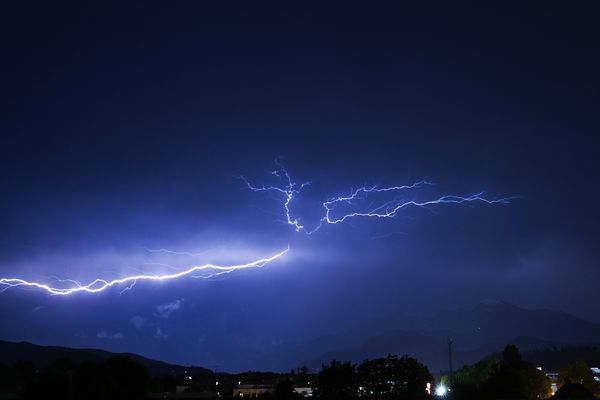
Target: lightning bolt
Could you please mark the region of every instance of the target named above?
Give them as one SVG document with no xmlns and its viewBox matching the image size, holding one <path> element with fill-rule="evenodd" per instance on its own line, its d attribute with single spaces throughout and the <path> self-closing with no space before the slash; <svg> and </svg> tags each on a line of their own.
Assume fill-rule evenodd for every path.
<svg viewBox="0 0 600 400">
<path fill-rule="evenodd" d="M 239 176 L 246 184 L 249 189 L 255 192 L 275 192 L 282 195 L 284 200 L 283 202 L 286 218 L 286 223 L 293 226 L 298 233 L 305 228 L 300 222 L 299 218 L 291 218 L 290 204 L 294 198 L 294 196 L 299 194 L 304 188 L 310 185 L 310 182 L 305 182 L 301 184 L 293 182 L 289 174 L 277 158 L 275 162 L 278 167 L 279 168 L 271 172 L 271 174 L 278 178 L 284 179 L 285 183 L 284 187 L 272 186 L 254 186 L 243 176 Z"/>
<path fill-rule="evenodd" d="M 291 216 L 290 205 L 297 195 L 311 183 L 309 182 L 299 184 L 293 181 L 287 171 L 278 160 L 275 161 L 279 168 L 271 174 L 284 180 L 284 186 L 256 186 L 252 184 L 244 177 L 240 177 L 246 184 L 249 189 L 255 192 L 272 192 L 283 195 L 283 202 L 287 224 L 292 225 L 297 232 L 302 232 L 311 235 L 326 225 L 335 225 L 356 218 L 392 219 L 397 217 L 401 211 L 409 207 L 428 208 L 433 206 L 446 204 L 469 205 L 473 203 L 481 203 L 489 205 L 508 205 L 512 199 L 518 198 L 517 196 L 500 198 L 488 198 L 481 192 L 466 196 L 462 196 L 446 194 L 427 200 L 419 201 L 412 199 L 406 200 L 407 193 L 413 192 L 425 186 L 432 185 L 431 182 L 423 180 L 407 185 L 385 187 L 375 186 L 363 186 L 355 190 L 351 190 L 349 194 L 330 198 L 322 203 L 323 215 L 313 229 L 307 229 L 299 223 L 300 219 Z M 369 207 L 368 211 L 353 211 L 334 216 L 335 211 L 344 205 L 351 206 L 358 200 L 363 200 L 374 194 L 382 193 L 398 193 L 403 194 L 404 198 L 393 198 L 380 204 Z"/>
<path fill-rule="evenodd" d="M 255 192 L 275 193 L 282 201 L 285 217 L 284 223 L 293 227 L 296 232 L 301 232 L 311 235 L 326 225 L 334 225 L 346 222 L 351 219 L 360 218 L 392 219 L 397 217 L 403 210 L 410 207 L 425 208 L 446 204 L 469 205 L 475 203 L 481 203 L 489 205 L 508 204 L 513 197 L 492 199 L 485 197 L 483 192 L 467 196 L 460 196 L 447 194 L 426 200 L 417 201 L 414 196 L 408 199 L 408 195 L 431 183 L 427 181 L 420 181 L 407 185 L 385 187 L 375 186 L 363 186 L 344 195 L 331 198 L 321 203 L 323 213 L 313 229 L 307 229 L 298 217 L 292 216 L 291 204 L 311 182 L 298 183 L 293 180 L 287 170 L 279 161 L 274 160 L 278 168 L 270 173 L 284 183 L 280 186 L 272 185 L 255 186 L 243 176 L 240 177 L 249 189 Z M 0 294 L 9 288 L 19 287 L 36 289 L 44 291 L 51 295 L 59 295 L 64 296 L 79 293 L 98 293 L 115 286 L 124 286 L 120 293 L 131 290 L 138 281 L 167 281 L 183 277 L 202 278 L 211 278 L 228 274 L 238 270 L 261 267 L 285 255 L 290 249 L 289 244 L 286 249 L 270 257 L 263 258 L 244 264 L 224 266 L 214 264 L 194 265 L 185 270 L 164 274 L 147 274 L 141 273 L 111 280 L 97 278 L 86 285 L 71 279 L 63 280 L 56 278 L 53 283 L 45 283 L 16 278 L 0 278 Z M 342 207 L 356 208 L 357 201 L 365 200 L 375 194 L 386 194 L 399 196 L 377 204 L 369 206 L 367 211 L 339 212 Z M 199 253 L 178 252 L 166 249 L 146 250 L 150 252 L 198 257 L 214 249 Z"/>
<path fill-rule="evenodd" d="M 163 248 L 158 249 L 154 249 L 144 248 L 147 252 L 152 253 L 165 253 L 174 255 L 178 255 L 192 257 L 200 257 L 204 256 L 209 253 L 220 249 L 225 246 L 217 246 L 200 252 L 195 253 L 182 251 L 176 251 Z"/>
<path fill-rule="evenodd" d="M 289 244 L 286 249 L 272 256 L 260 259 L 244 264 L 225 266 L 210 264 L 192 266 L 185 270 L 170 274 L 154 275 L 140 274 L 112 280 L 96 279 L 90 283 L 84 285 L 77 281 L 71 280 L 63 280 L 60 282 L 72 284 L 68 287 L 54 286 L 48 284 L 16 278 L 0 278 L 0 286 L 4 286 L 2 292 L 7 289 L 13 287 L 24 287 L 42 290 L 52 295 L 60 295 L 64 296 L 79 293 L 99 293 L 113 286 L 126 285 L 121 293 L 132 289 L 135 284 L 139 281 L 166 281 L 187 276 L 199 272 L 203 273 L 202 277 L 209 278 L 234 272 L 240 270 L 254 268 L 259 268 L 285 255 L 290 249 Z"/>
</svg>

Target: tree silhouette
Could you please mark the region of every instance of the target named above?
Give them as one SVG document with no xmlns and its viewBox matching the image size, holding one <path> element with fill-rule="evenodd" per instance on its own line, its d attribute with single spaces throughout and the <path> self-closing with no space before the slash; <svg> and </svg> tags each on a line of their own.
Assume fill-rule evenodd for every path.
<svg viewBox="0 0 600 400">
<path fill-rule="evenodd" d="M 113 356 L 100 366 L 102 381 L 102 391 L 103 398 L 121 400 L 142 399 L 146 397 L 148 388 L 149 378 L 146 369 L 140 364 L 125 356 Z"/>
<path fill-rule="evenodd" d="M 339 362 L 334 360 L 328 365 L 323 367 L 318 376 L 317 388 L 315 388 L 316 394 L 319 398 L 335 400 L 345 400 L 354 398 L 356 395 L 356 388 L 355 369 L 354 365 L 349 362 Z"/>
<path fill-rule="evenodd" d="M 388 397 L 417 399 L 426 396 L 425 387 L 428 382 L 432 382 L 433 378 L 426 367 L 415 359 L 405 355 L 400 358 L 396 356 L 388 355 L 387 357 L 373 360 L 365 360 L 358 368 L 358 379 L 365 395 L 369 395 L 380 398 Z"/>
<path fill-rule="evenodd" d="M 275 387 L 274 394 L 274 398 L 277 400 L 286 400 L 293 399 L 295 394 L 292 380 L 287 378 L 283 378 L 285 379 L 280 379 L 277 383 Z"/>
<path fill-rule="evenodd" d="M 78 366 L 73 375 L 73 397 L 76 399 L 86 399 L 95 400 L 101 398 L 101 379 L 99 367 L 94 363 L 90 361 L 85 361 Z"/>
<path fill-rule="evenodd" d="M 37 377 L 38 378 L 26 386 L 23 391 L 21 397 L 28 399 L 35 399 L 44 397 L 51 398 L 60 398 L 71 397 L 72 393 L 72 378 L 76 365 L 70 360 L 65 358 L 61 358 L 48 365 Z"/>
<path fill-rule="evenodd" d="M 36 379 L 36 370 L 35 365 L 31 362 L 18 362 L 10 366 L 4 365 L 0 366 L 0 393 L 22 393 L 25 389 L 28 386 Z"/>
<path fill-rule="evenodd" d="M 114 356 L 99 365 L 89 361 L 85 361 L 78 365 L 68 359 L 59 359 L 50 364 L 38 374 L 28 378 L 22 390 L 17 391 L 22 399 L 38 399 L 43 398 L 99 400 L 134 400 L 146 398 L 148 386 L 148 374 L 144 366 L 124 356 Z"/>
<path fill-rule="evenodd" d="M 452 398 L 457 400 L 494 399 L 535 399 L 551 397 L 551 383 L 544 373 L 537 369 L 534 365 L 524 361 L 517 347 L 513 345 L 509 345 L 504 348 L 501 360 L 490 359 L 484 360 L 474 365 L 461 368 L 455 375 L 452 387 Z"/>
<path fill-rule="evenodd" d="M 517 347 L 513 345 L 507 345 L 504 350 L 502 355 L 502 359 L 495 367 L 489 379 L 483 386 L 483 391 L 488 398 L 496 398 L 498 399 L 509 398 L 536 399 L 549 397 L 551 393 L 551 383 L 544 373 L 537 369 L 533 364 L 523 361 L 520 353 Z"/>
<path fill-rule="evenodd" d="M 590 392 L 597 396 L 600 395 L 600 383 L 594 380 L 594 376 L 588 365 L 585 361 L 577 361 L 560 370 L 557 383 L 559 387 L 563 386 L 566 382 L 577 383 L 582 385 Z"/>
</svg>

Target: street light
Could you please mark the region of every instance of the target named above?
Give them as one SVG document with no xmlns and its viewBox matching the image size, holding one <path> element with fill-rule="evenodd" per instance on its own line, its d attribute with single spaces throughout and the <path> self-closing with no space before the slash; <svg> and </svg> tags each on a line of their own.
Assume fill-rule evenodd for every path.
<svg viewBox="0 0 600 400">
<path fill-rule="evenodd" d="M 435 389 L 435 395 L 439 397 L 445 397 L 448 391 L 445 385 L 443 384 L 439 384 Z"/>
</svg>

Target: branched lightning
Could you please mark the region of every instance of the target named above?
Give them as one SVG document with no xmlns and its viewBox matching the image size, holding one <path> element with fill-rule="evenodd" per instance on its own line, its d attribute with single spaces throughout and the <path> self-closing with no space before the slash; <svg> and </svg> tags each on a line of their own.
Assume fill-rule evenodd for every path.
<svg viewBox="0 0 600 400">
<path fill-rule="evenodd" d="M 274 161 L 279 168 L 271 172 L 272 175 L 285 180 L 285 186 L 281 187 L 273 186 L 254 186 L 243 176 L 239 176 L 246 184 L 249 189 L 256 192 L 274 192 L 283 195 L 283 201 L 286 218 L 286 223 L 293 226 L 298 233 L 305 228 L 300 222 L 299 218 L 291 218 L 290 204 L 296 195 L 297 195 L 306 187 L 310 185 L 310 182 L 305 182 L 300 184 L 293 182 L 288 172 L 278 160 Z"/>
<path fill-rule="evenodd" d="M 323 209 L 323 215 L 314 228 L 309 230 L 299 223 L 299 218 L 291 217 L 290 205 L 292 201 L 310 182 L 299 184 L 293 181 L 285 168 L 276 160 L 279 169 L 271 173 L 277 177 L 285 179 L 285 186 L 254 186 L 245 177 L 241 177 L 250 190 L 257 192 L 264 191 L 277 192 L 283 194 L 283 202 L 288 225 L 292 225 L 297 232 L 302 231 L 309 235 L 314 233 L 325 225 L 335 225 L 356 218 L 396 218 L 402 210 L 410 207 L 427 208 L 437 205 L 447 204 L 468 205 L 474 203 L 483 203 L 489 205 L 505 205 L 516 197 L 488 198 L 481 192 L 466 196 L 451 195 L 447 194 L 431 199 L 418 201 L 413 198 L 408 199 L 406 194 L 432 183 L 424 180 L 407 185 L 385 187 L 375 186 L 363 186 L 355 190 L 351 190 L 349 194 L 331 198 L 321 204 Z M 379 204 L 368 207 L 367 211 L 353 211 L 334 216 L 335 211 L 344 205 L 351 206 L 358 200 L 365 200 L 369 195 L 382 193 L 397 194 L 403 195 L 400 198 L 396 197 Z"/>
<path fill-rule="evenodd" d="M 98 278 L 85 285 L 73 280 L 62 280 L 63 283 L 70 283 L 71 285 L 67 287 L 30 281 L 18 278 L 0 278 L 0 285 L 5 290 L 12 287 L 25 287 L 43 290 L 52 295 L 69 295 L 81 292 L 88 293 L 97 293 L 114 286 L 127 285 L 120 293 L 130 290 L 139 281 L 165 281 L 191 275 L 198 272 L 203 273 L 202 277 L 207 278 L 231 273 L 238 270 L 261 267 L 281 257 L 290 250 L 289 245 L 286 249 L 270 257 L 263 258 L 244 264 L 225 266 L 213 264 L 197 265 L 175 273 L 159 275 L 142 274 L 124 277 L 119 279 L 107 280 Z"/>
<path fill-rule="evenodd" d="M 165 248 L 155 249 L 144 248 L 144 250 L 150 253 L 164 253 L 174 255 L 186 256 L 191 257 L 200 257 L 204 256 L 209 253 L 218 250 L 224 246 L 217 246 L 203 251 L 194 253 L 190 252 L 169 250 Z"/>
<path fill-rule="evenodd" d="M 255 185 L 243 176 L 240 177 L 251 191 L 273 193 L 281 200 L 285 217 L 284 223 L 293 227 L 295 231 L 311 235 L 326 225 L 335 225 L 348 222 L 352 219 L 364 218 L 391 219 L 398 217 L 403 210 L 411 207 L 426 208 L 445 204 L 468 205 L 479 203 L 490 205 L 508 204 L 512 198 L 488 198 L 481 192 L 466 196 L 447 194 L 424 200 L 417 200 L 416 192 L 423 187 L 432 184 L 427 181 L 420 181 L 407 185 L 385 187 L 375 186 L 363 186 L 351 191 L 347 194 L 331 198 L 321 203 L 322 213 L 311 229 L 306 228 L 299 218 L 292 216 L 292 202 L 298 198 L 301 192 L 309 186 L 310 182 L 299 183 L 294 181 L 284 166 L 276 159 L 277 169 L 270 173 L 276 178 L 283 181 L 282 185 Z M 80 293 L 98 293 L 115 286 L 121 286 L 120 294 L 129 291 L 140 281 L 166 281 L 183 277 L 200 278 L 212 278 L 226 275 L 238 270 L 261 267 L 281 257 L 289 251 L 289 245 L 286 249 L 270 257 L 263 258 L 244 264 L 225 266 L 213 264 L 195 265 L 183 270 L 179 270 L 167 264 L 162 265 L 174 272 L 161 274 L 150 274 L 141 272 L 112 280 L 102 278 L 98 278 L 86 284 L 70 279 L 52 279 L 52 284 L 18 278 L 0 278 L 0 293 L 11 288 L 18 287 L 42 290 L 49 294 L 65 296 Z M 178 256 L 197 257 L 216 249 L 210 249 L 201 253 L 180 252 L 161 248 L 156 250 L 145 249 L 152 253 L 165 253 Z M 368 199 L 374 201 L 368 206 L 359 207 Z M 370 196 L 377 198 L 385 197 L 385 200 L 373 200 Z"/>
</svg>

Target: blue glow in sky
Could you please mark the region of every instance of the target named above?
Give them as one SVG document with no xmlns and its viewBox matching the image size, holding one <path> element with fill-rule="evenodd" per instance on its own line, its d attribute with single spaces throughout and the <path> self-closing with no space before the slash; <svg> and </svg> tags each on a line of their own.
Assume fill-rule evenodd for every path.
<svg viewBox="0 0 600 400">
<path fill-rule="evenodd" d="M 528 307 L 555 308 L 594 320 L 600 311 L 596 288 L 600 275 L 596 253 L 598 210 L 597 108 L 600 103 L 597 8 L 556 4 L 467 8 L 448 4 L 426 9 L 390 3 L 379 8 L 287 5 L 269 6 L 195 4 L 191 7 L 137 6 L 10 5 L 2 15 L 3 76 L 0 159 L 0 276 L 69 286 L 101 278 L 108 281 L 143 274 L 167 274 L 210 263 L 226 266 L 245 264 L 291 250 L 263 267 L 242 269 L 209 279 L 136 280 L 93 294 L 53 296 L 38 288 L 9 288 L 0 294 L 1 339 L 134 352 L 169 361 L 219 367 L 224 370 L 270 368 L 264 357 L 275 347 L 350 328 L 375 317 L 399 312 L 412 315 L 471 305 L 493 297 Z M 484 192 L 468 204 L 435 204 L 431 207 L 404 207 L 405 202 L 429 202 L 447 195 L 468 197 Z M 287 177 L 268 174 L 276 168 L 278 158 L 296 184 L 286 215 Z M 421 182 L 415 190 L 381 190 Z M 357 217 L 366 213 L 395 218 Z"/>
</svg>

